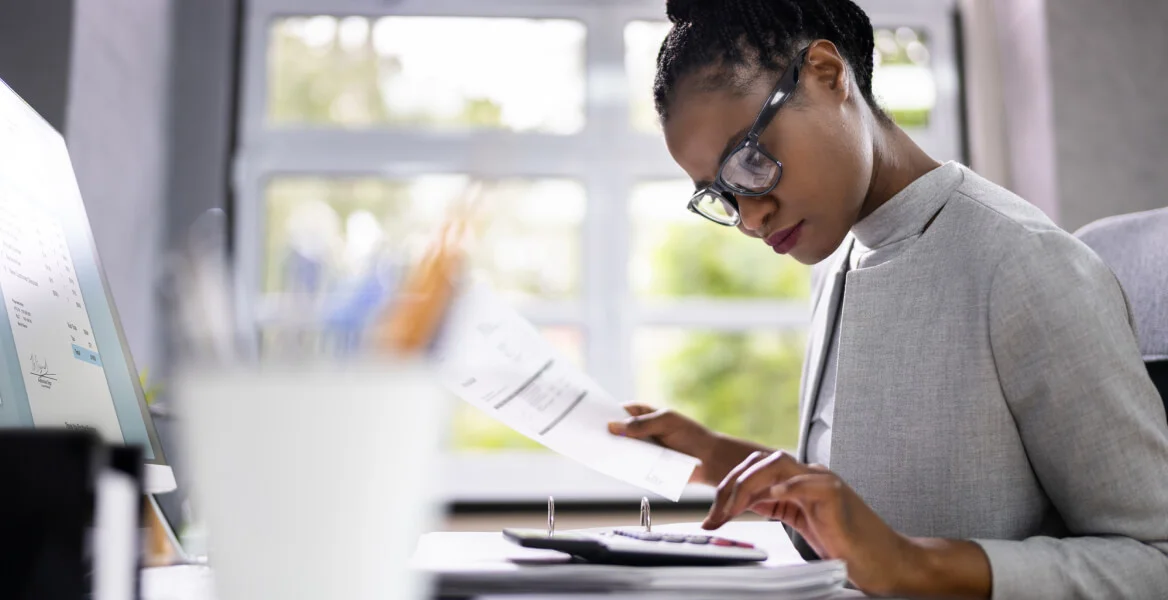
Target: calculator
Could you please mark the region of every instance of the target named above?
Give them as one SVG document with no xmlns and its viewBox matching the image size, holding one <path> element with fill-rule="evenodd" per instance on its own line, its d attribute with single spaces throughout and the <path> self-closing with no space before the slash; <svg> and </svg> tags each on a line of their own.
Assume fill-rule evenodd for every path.
<svg viewBox="0 0 1168 600">
<path fill-rule="evenodd" d="M 756 563 L 767 560 L 767 553 L 750 544 L 715 536 L 662 533 L 618 529 L 598 532 L 556 532 L 549 536 L 546 530 L 530 529 L 503 529 L 504 538 L 526 548 L 557 550 L 588 562 L 640 566 L 672 566 L 727 565 Z"/>
</svg>

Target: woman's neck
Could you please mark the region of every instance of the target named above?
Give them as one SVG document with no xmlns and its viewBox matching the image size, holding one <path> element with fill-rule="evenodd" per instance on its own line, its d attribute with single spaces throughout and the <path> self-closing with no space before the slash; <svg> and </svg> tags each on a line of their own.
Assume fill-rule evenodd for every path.
<svg viewBox="0 0 1168 600">
<path fill-rule="evenodd" d="M 902 130 L 894 124 L 877 121 L 873 141 L 873 168 L 868 190 L 857 220 L 862 220 L 914 181 L 941 164 L 926 153 Z"/>
</svg>

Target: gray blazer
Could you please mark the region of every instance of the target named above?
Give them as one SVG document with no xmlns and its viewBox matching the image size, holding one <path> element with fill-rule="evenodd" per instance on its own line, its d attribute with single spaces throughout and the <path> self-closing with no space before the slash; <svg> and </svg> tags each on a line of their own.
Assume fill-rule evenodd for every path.
<svg viewBox="0 0 1168 600">
<path fill-rule="evenodd" d="M 993 598 L 1168 598 L 1168 429 L 1164 409 L 1142 363 L 1126 302 L 1114 276 L 1094 253 L 1023 200 L 962 167 L 963 179 L 937 203 L 941 211 L 915 242 L 897 258 L 877 266 L 842 273 L 850 237 L 833 256 L 816 267 L 813 277 L 813 324 L 842 311 L 831 466 L 890 525 L 905 535 L 975 540 L 987 553 L 993 573 Z M 805 440 L 824 362 L 823 344 L 813 334 L 801 384 L 801 440 Z M 838 280 L 846 276 L 846 299 L 841 307 Z"/>
</svg>

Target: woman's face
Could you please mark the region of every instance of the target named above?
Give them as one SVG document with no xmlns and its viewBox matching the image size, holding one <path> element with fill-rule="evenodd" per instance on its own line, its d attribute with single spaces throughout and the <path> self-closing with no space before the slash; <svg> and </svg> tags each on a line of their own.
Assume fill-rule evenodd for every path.
<svg viewBox="0 0 1168 600">
<path fill-rule="evenodd" d="M 788 254 L 805 264 L 814 264 L 828 257 L 840 244 L 858 217 L 872 178 L 872 139 L 858 91 L 854 93 L 847 65 L 830 42 L 813 43 L 801 72 L 797 93 L 778 112 L 760 138 L 761 145 L 784 165 L 782 176 L 776 187 L 764 197 L 737 196 L 741 221 L 738 228 L 747 235 L 761 239 L 779 253 Z M 692 74 L 679 81 L 669 108 L 669 117 L 663 126 L 669 153 L 699 187 L 708 185 L 715 177 L 724 155 L 742 140 L 777 81 L 778 74 L 756 77 L 747 90 L 708 90 L 700 84 L 709 71 Z"/>
</svg>

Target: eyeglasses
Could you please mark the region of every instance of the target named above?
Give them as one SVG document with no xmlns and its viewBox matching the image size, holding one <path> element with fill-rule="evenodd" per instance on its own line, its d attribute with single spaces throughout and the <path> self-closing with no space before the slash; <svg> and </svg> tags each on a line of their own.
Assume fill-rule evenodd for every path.
<svg viewBox="0 0 1168 600">
<path fill-rule="evenodd" d="M 696 191 L 689 201 L 688 209 L 716 223 L 727 226 L 737 226 L 741 219 L 736 196 L 765 196 L 774 189 L 781 177 L 783 169 L 782 164 L 765 150 L 759 143 L 759 137 L 774 118 L 780 108 L 785 104 L 797 87 L 800 70 L 808 53 L 805 47 L 795 58 L 781 77 L 744 138 L 723 160 L 713 183 Z"/>
</svg>

